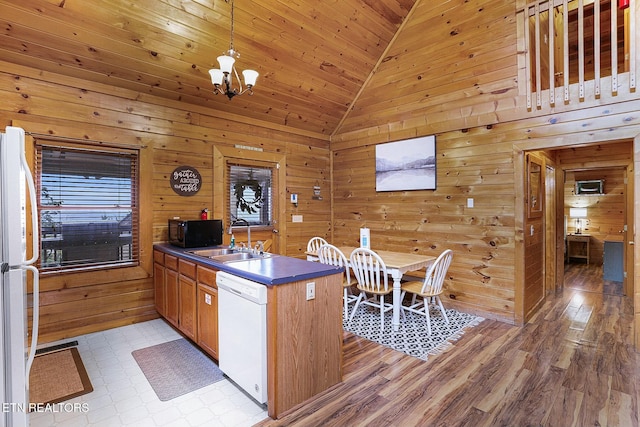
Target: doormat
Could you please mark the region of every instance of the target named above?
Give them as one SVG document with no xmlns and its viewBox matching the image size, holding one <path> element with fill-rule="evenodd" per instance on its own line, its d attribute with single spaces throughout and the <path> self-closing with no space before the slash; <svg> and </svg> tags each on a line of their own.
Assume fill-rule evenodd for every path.
<svg viewBox="0 0 640 427">
<path fill-rule="evenodd" d="M 62 350 L 37 355 L 32 364 L 29 377 L 30 385 L 29 394 L 30 402 L 34 404 L 49 404 L 61 402 L 92 392 L 93 388 L 77 348 L 73 347 Z"/>
<path fill-rule="evenodd" d="M 158 397 L 162 401 L 167 401 L 214 383 L 223 379 L 223 374 L 215 363 L 205 354 L 185 339 L 176 340 L 133 351 L 132 354 Z"/>
<path fill-rule="evenodd" d="M 392 331 L 392 311 L 385 313 L 384 330 L 380 326 L 380 310 L 366 305 L 358 308 L 358 311 L 352 321 L 343 320 L 343 326 L 344 330 L 417 358 L 427 360 L 427 356 L 438 354 L 450 347 L 452 342 L 460 338 L 464 333 L 465 329 L 478 325 L 484 318 L 457 311 L 453 309 L 445 309 L 449 321 L 447 325 L 439 309 L 431 307 L 430 315 L 432 334 L 428 336 L 425 316 L 411 312 L 405 312 L 405 318 L 400 317 L 400 326 L 398 331 Z"/>
</svg>

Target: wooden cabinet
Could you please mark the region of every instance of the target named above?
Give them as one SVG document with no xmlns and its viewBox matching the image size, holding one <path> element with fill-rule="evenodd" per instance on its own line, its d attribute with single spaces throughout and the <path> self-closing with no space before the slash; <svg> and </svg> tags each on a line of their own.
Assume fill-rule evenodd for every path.
<svg viewBox="0 0 640 427">
<path fill-rule="evenodd" d="M 195 341 L 197 333 L 196 314 L 196 264 L 179 258 L 179 284 L 178 299 L 179 303 L 178 308 L 178 324 L 179 328 L 186 336 Z"/>
<path fill-rule="evenodd" d="M 202 266 L 198 266 L 197 271 L 197 301 L 198 323 L 198 334 L 197 341 L 198 345 L 214 358 L 218 360 L 218 292 L 216 282 L 216 271 Z"/>
<path fill-rule="evenodd" d="M 179 326 L 178 321 L 178 300 L 179 280 L 179 276 L 178 272 L 165 266 L 165 318 L 176 327 Z"/>
<path fill-rule="evenodd" d="M 155 250 L 154 255 L 154 286 L 155 294 L 154 298 L 156 309 L 158 313 L 213 357 L 217 359 L 218 349 L 218 300 L 216 281 L 216 270 Z"/>
<path fill-rule="evenodd" d="M 267 315 L 268 414 L 272 418 L 278 418 L 281 414 L 342 381 L 342 341 L 343 337 L 342 314 L 342 273 L 312 279 L 316 290 L 315 299 L 306 300 L 306 285 L 311 279 L 267 287 L 268 302 Z"/>
<path fill-rule="evenodd" d="M 569 262 L 573 258 L 586 260 L 586 264 L 589 264 L 590 260 L 590 235 L 582 234 L 574 234 L 572 235 L 567 235 L 567 257 Z"/>
<path fill-rule="evenodd" d="M 314 278 L 316 297 L 307 301 L 306 294 L 307 280 L 296 281 L 267 287 L 267 319 L 268 415 L 274 419 L 297 405 L 340 382 L 342 378 L 342 273 Z M 157 294 L 155 298 L 159 313 L 212 357 L 218 359 L 219 350 L 218 335 L 218 291 L 216 283 L 217 269 L 160 251 L 154 258 L 155 287 Z"/>
<path fill-rule="evenodd" d="M 157 311 L 161 316 L 165 317 L 166 310 L 165 303 L 165 297 L 166 293 L 165 286 L 165 276 L 164 257 L 164 253 L 156 250 L 153 255 L 154 261 L 154 303 Z"/>
</svg>

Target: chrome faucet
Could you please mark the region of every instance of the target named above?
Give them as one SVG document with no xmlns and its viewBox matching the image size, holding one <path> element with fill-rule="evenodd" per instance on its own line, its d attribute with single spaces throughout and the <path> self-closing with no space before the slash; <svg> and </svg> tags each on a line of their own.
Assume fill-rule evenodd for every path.
<svg viewBox="0 0 640 427">
<path fill-rule="evenodd" d="M 232 227 L 237 224 L 240 223 L 246 225 L 247 229 L 247 246 L 251 251 L 251 228 L 250 224 L 247 220 L 240 218 L 239 218 L 235 220 L 232 220 L 229 228 L 229 234 L 232 234 Z"/>
</svg>

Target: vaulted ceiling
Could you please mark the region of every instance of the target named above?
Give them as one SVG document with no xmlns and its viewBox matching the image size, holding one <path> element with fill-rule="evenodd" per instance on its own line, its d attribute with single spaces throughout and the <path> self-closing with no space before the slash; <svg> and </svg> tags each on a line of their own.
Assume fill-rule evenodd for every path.
<svg viewBox="0 0 640 427">
<path fill-rule="evenodd" d="M 244 94 L 231 99 L 213 93 L 208 70 L 217 66 L 216 57 L 229 49 L 231 4 L 224 0 L 48 0 L 3 0 L 0 4 L 0 20 L 4 29 L 0 44 L 0 56 L 3 60 L 48 71 L 220 110 L 260 122 L 289 127 L 297 131 L 328 137 L 340 129 L 351 106 L 381 64 L 388 60 L 388 50 L 417 0 L 234 0 L 234 48 L 241 53 L 236 63 L 238 72 L 251 67 L 260 73 L 253 95 Z"/>
</svg>

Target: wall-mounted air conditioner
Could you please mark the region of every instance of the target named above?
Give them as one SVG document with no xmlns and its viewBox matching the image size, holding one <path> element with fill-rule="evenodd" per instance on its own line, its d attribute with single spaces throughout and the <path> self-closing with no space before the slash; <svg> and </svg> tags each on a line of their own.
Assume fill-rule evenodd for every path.
<svg viewBox="0 0 640 427">
<path fill-rule="evenodd" d="M 584 180 L 576 181 L 575 186 L 575 195 L 600 195 L 604 194 L 604 179 L 600 179 L 598 180 Z"/>
</svg>

